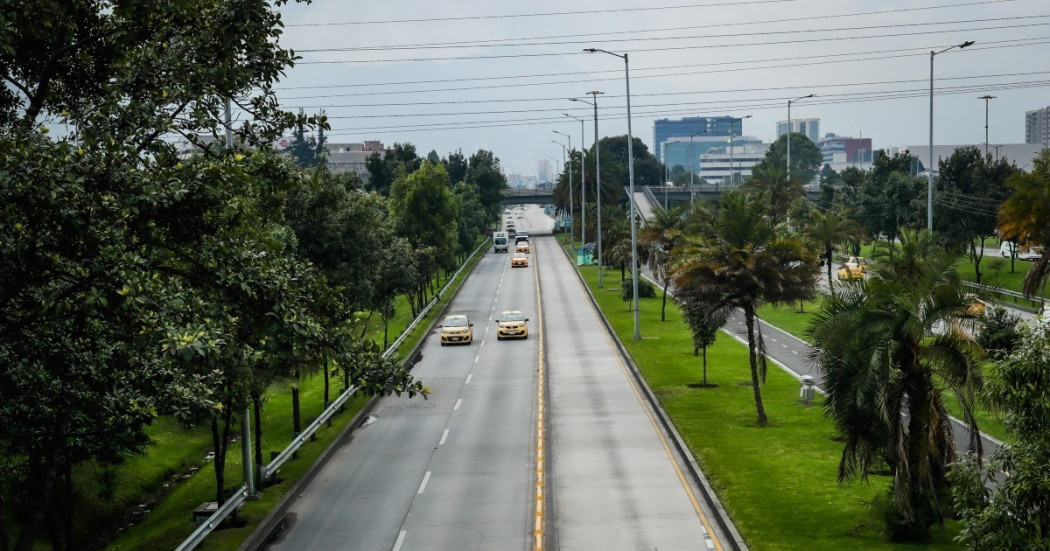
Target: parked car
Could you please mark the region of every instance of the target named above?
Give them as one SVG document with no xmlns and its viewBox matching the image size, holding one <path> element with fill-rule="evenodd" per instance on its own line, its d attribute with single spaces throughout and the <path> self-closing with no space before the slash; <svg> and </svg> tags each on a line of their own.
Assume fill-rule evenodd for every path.
<svg viewBox="0 0 1050 551">
<path fill-rule="evenodd" d="M 1011 241 L 1005 241 L 1001 243 L 1000 250 L 1001 257 L 1008 258 L 1015 254 L 1017 259 L 1024 260 L 1034 260 L 1041 257 L 1041 251 L 1036 248 L 1019 249 L 1017 245 Z"/>
<path fill-rule="evenodd" d="M 453 343 L 470 345 L 472 342 L 472 329 L 473 325 L 470 321 L 468 316 L 464 315 L 450 315 L 445 318 L 440 327 L 440 342 L 442 346 Z"/>
</svg>

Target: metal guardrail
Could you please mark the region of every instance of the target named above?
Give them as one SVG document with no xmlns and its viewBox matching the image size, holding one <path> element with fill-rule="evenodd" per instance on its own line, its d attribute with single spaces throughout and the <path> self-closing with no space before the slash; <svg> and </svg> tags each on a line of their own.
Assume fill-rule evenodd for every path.
<svg viewBox="0 0 1050 551">
<path fill-rule="evenodd" d="M 267 465 L 260 465 L 260 481 L 265 481 L 277 471 L 316 431 L 324 423 L 328 421 L 350 397 L 356 393 L 357 387 L 351 387 L 341 394 L 301 433 Z M 190 551 L 194 549 L 231 514 L 242 503 L 248 498 L 248 489 L 245 483 L 226 502 L 177 547 L 175 551 Z M 388 358 L 424 318 L 441 297 L 445 293 L 475 255 L 488 245 L 489 238 L 486 238 L 467 258 L 446 284 L 424 308 L 401 334 L 382 354 L 382 358 Z"/>
<path fill-rule="evenodd" d="M 663 209 L 661 204 L 656 197 L 653 191 L 651 186 L 642 186 L 645 195 L 649 201 L 651 206 L 654 210 L 659 209 Z"/>
<path fill-rule="evenodd" d="M 242 485 L 235 494 L 226 500 L 223 505 L 219 508 L 186 539 L 177 547 L 175 551 L 190 551 L 198 546 L 204 539 L 208 535 L 218 527 L 226 517 L 230 514 L 242 503 L 248 498 L 248 490 L 247 485 Z"/>
</svg>

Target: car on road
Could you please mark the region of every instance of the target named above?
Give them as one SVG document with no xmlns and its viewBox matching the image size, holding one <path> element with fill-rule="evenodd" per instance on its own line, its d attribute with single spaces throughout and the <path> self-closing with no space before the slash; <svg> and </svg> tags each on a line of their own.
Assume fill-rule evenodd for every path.
<svg viewBox="0 0 1050 551">
<path fill-rule="evenodd" d="M 528 241 L 517 242 L 515 249 L 516 253 L 520 253 L 529 254 L 530 252 L 530 246 Z"/>
<path fill-rule="evenodd" d="M 440 344 L 443 346 L 447 344 L 472 344 L 472 329 L 473 325 L 470 321 L 468 315 L 457 314 L 447 316 L 443 321 L 440 327 Z"/>
<path fill-rule="evenodd" d="M 527 232 L 525 231 L 521 231 L 516 234 L 515 240 L 518 242 L 524 241 L 528 241 L 529 240 L 529 236 Z"/>
<path fill-rule="evenodd" d="M 862 267 L 851 267 L 847 265 L 843 265 L 837 272 L 837 276 L 839 280 L 862 280 L 864 277 L 864 273 Z"/>
<path fill-rule="evenodd" d="M 513 338 L 528 339 L 528 329 L 527 324 L 528 320 L 521 311 L 512 310 L 502 312 L 495 322 L 497 326 L 497 339 L 502 340 L 508 338 Z"/>
<path fill-rule="evenodd" d="M 862 274 L 867 273 L 868 269 L 868 264 L 866 259 L 862 257 L 850 256 L 843 264 L 843 265 L 852 269 L 859 269 Z"/>
<path fill-rule="evenodd" d="M 1041 257 L 1041 252 L 1035 248 L 1029 248 L 1022 250 L 1018 248 L 1016 244 L 1010 241 L 1005 241 L 1001 243 L 1000 250 L 1001 257 L 1007 258 L 1015 254 L 1017 259 L 1022 260 L 1034 260 Z"/>
<path fill-rule="evenodd" d="M 528 256 L 524 254 L 520 253 L 516 253 L 511 260 L 511 267 L 528 267 Z"/>
<path fill-rule="evenodd" d="M 975 316 L 979 317 L 985 314 L 989 307 L 988 303 L 978 298 L 976 295 L 968 294 L 966 298 L 967 303 L 961 310 L 962 315 Z"/>
</svg>

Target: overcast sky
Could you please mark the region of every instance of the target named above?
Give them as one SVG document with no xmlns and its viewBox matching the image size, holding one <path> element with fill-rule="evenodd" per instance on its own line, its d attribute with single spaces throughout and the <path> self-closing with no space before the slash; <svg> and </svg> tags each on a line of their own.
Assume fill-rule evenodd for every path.
<svg viewBox="0 0 1050 551">
<path fill-rule="evenodd" d="M 989 108 L 990 144 L 1024 143 L 1024 111 L 1050 106 L 1050 3 L 1046 0 L 924 0 L 890 1 L 820 0 L 610 0 L 517 2 L 462 0 L 455 2 L 315 0 L 312 4 L 282 7 L 287 30 L 281 43 L 302 57 L 278 88 L 285 108 L 327 112 L 331 125 L 330 142 L 375 140 L 414 143 L 421 156 L 434 149 L 443 156 L 460 148 L 467 156 L 481 147 L 495 152 L 507 173 L 535 175 L 537 159 L 562 160 L 554 129 L 572 135 L 574 148 L 580 144 L 580 124 L 562 113 L 586 119 L 587 144 L 593 143 L 592 107 L 568 99 L 599 90 L 599 133 L 604 136 L 627 134 L 624 62 L 608 54 L 581 52 L 587 46 L 630 55 L 632 133 L 653 148 L 653 120 L 689 116 L 753 116 L 743 122 L 743 133 L 769 142 L 775 138 L 775 122 L 787 118 L 787 100 L 813 93 L 817 96 L 792 104 L 792 118 L 821 118 L 821 133 L 872 138 L 875 148 L 928 143 L 930 52 L 973 40 L 975 45 L 935 56 L 935 144 L 984 143 L 985 94 L 994 95 Z"/>
</svg>

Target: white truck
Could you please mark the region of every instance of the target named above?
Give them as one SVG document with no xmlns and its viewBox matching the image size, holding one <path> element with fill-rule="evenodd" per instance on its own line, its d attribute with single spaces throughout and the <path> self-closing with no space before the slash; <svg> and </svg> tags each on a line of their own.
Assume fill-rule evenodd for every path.
<svg viewBox="0 0 1050 551">
<path fill-rule="evenodd" d="M 501 231 L 493 232 L 493 245 L 495 253 L 503 252 L 506 253 L 509 251 L 509 243 L 508 233 Z"/>
</svg>

